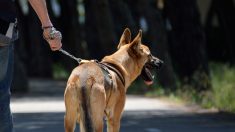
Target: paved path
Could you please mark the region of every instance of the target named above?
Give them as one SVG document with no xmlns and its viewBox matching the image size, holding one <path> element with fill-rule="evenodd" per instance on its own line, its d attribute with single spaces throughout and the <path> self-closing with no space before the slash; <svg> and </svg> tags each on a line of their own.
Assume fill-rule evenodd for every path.
<svg viewBox="0 0 235 132">
<path fill-rule="evenodd" d="M 138 96 L 128 96 L 124 114 L 121 123 L 121 131 L 126 132 L 235 132 L 235 115 L 230 114 L 226 113 L 219 113 L 215 111 L 211 110 L 204 110 L 199 107 L 195 106 L 190 106 L 183 104 L 178 104 L 171 102 L 154 98 L 149 98 Z M 30 86 L 30 90 L 29 94 L 13 96 L 11 106 L 14 117 L 15 131 L 18 132 L 63 132 L 64 130 L 63 126 L 64 108 L 63 98 L 64 82 L 55 82 L 47 81 L 42 84 L 38 81 L 31 81 Z"/>
<path fill-rule="evenodd" d="M 14 113 L 41 113 L 54 112 L 52 113 L 59 112 L 64 112 L 65 110 L 63 98 L 63 95 L 59 96 L 50 96 L 52 97 L 47 96 L 31 97 L 32 96 L 27 97 L 27 95 L 24 95 L 24 97 L 13 97 L 12 100 L 11 106 L 13 114 Z M 149 98 L 141 96 L 134 96 L 128 95 L 125 107 L 125 111 L 156 111 L 154 110 L 163 111 L 173 111 L 173 113 L 171 112 L 169 113 L 175 114 L 186 113 L 199 112 L 202 110 L 198 107 L 194 106 L 189 106 L 181 104 L 175 104 L 172 102 L 162 100 L 154 98 Z"/>
</svg>

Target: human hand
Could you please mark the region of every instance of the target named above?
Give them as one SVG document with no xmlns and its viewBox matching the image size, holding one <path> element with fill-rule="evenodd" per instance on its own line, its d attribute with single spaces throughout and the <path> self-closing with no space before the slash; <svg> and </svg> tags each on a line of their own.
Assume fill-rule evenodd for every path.
<svg viewBox="0 0 235 132">
<path fill-rule="evenodd" d="M 44 27 L 43 30 L 43 36 L 46 41 L 47 41 L 50 46 L 51 50 L 54 51 L 61 49 L 62 45 L 61 41 L 62 39 L 62 34 L 53 27 Z"/>
</svg>

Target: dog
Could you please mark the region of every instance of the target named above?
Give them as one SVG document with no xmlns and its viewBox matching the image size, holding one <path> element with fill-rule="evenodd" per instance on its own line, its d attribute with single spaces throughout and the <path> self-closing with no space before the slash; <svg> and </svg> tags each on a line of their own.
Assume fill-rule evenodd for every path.
<svg viewBox="0 0 235 132">
<path fill-rule="evenodd" d="M 120 122 L 126 99 L 126 93 L 128 88 L 133 81 L 141 74 L 146 84 L 149 85 L 153 83 L 154 76 L 152 75 L 150 70 L 154 68 L 159 68 L 163 62 L 158 58 L 153 56 L 150 51 L 148 47 L 141 43 L 142 35 L 141 29 L 132 42 L 130 29 L 126 28 L 123 33 L 119 42 L 117 51 L 111 55 L 104 57 L 101 62 L 91 61 L 83 63 L 74 69 L 69 77 L 65 91 L 64 97 L 66 110 L 65 114 L 64 123 L 66 132 L 74 132 L 77 121 L 80 125 L 80 132 L 102 132 L 103 130 L 104 116 L 106 119 L 108 132 L 119 132 L 120 126 Z"/>
</svg>

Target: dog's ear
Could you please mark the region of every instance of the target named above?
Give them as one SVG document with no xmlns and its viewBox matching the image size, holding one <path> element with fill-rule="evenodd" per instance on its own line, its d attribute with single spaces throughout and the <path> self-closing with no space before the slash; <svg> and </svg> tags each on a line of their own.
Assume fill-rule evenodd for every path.
<svg viewBox="0 0 235 132">
<path fill-rule="evenodd" d="M 142 37 L 142 30 L 139 30 L 139 32 L 135 38 L 131 43 L 129 49 L 129 51 L 128 52 L 136 56 L 138 56 L 139 51 L 141 43 Z"/>
<path fill-rule="evenodd" d="M 131 33 L 129 28 L 126 28 L 123 33 L 120 40 L 119 44 L 117 48 L 118 49 L 122 46 L 131 42 Z"/>
<path fill-rule="evenodd" d="M 142 37 L 142 30 L 139 30 L 139 32 L 135 38 L 131 43 L 130 48 L 132 48 L 136 50 L 138 49 L 141 43 Z"/>
</svg>

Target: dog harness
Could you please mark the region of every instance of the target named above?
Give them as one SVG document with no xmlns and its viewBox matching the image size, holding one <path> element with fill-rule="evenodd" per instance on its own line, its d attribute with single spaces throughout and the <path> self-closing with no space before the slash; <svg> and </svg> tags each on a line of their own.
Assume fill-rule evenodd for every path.
<svg viewBox="0 0 235 132">
<path fill-rule="evenodd" d="M 112 71 L 117 75 L 121 82 L 122 82 L 123 86 L 125 86 L 125 80 L 123 76 L 115 66 L 116 65 L 110 64 L 112 63 L 102 62 L 97 62 L 100 67 L 102 70 L 105 76 L 104 79 L 105 77 L 105 81 L 110 82 L 107 78 L 110 78 L 111 82 L 112 80 L 113 82 L 112 77 L 110 73 L 110 71 Z"/>
</svg>

